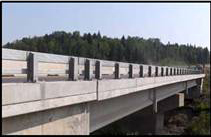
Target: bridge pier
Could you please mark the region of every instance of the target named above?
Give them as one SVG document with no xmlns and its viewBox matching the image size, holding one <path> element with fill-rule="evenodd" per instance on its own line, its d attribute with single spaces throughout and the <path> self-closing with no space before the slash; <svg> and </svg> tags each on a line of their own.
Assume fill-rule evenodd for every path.
<svg viewBox="0 0 211 137">
<path fill-rule="evenodd" d="M 179 93 L 177 94 L 176 94 L 163 100 L 158 102 L 157 105 L 157 113 L 153 113 L 152 108 L 153 110 L 153 106 L 152 105 L 148 107 L 147 107 L 140 111 L 141 112 L 136 115 L 138 117 L 140 125 L 139 126 L 139 132 L 140 130 L 142 134 L 153 134 L 157 135 L 162 134 L 161 132 L 164 126 L 164 122 L 165 112 L 176 108 L 179 107 L 184 106 L 184 95 L 183 93 Z"/>
<path fill-rule="evenodd" d="M 157 135 L 162 134 L 161 132 L 164 126 L 164 122 L 165 112 L 173 109 L 177 107 L 185 106 L 184 105 L 184 95 L 183 93 L 179 93 L 177 94 L 172 96 L 158 102 L 157 106 L 158 112 L 156 113 L 153 112 L 153 105 L 151 105 L 142 109 L 141 110 L 134 113 L 117 121 L 114 123 L 115 127 L 118 127 L 122 130 L 119 132 L 123 132 L 126 134 L 136 134 L 137 132 L 142 135 L 145 134 L 153 134 Z M 103 130 L 106 134 L 108 132 L 104 130 Z M 109 133 L 107 134 L 111 134 L 113 133 Z M 97 130 L 95 133 L 96 134 Z"/>
<path fill-rule="evenodd" d="M 200 96 L 202 93 L 203 83 L 203 79 L 197 79 L 196 81 L 197 85 L 191 88 L 186 88 L 185 95 L 185 99 L 192 99 L 200 97 Z"/>
</svg>

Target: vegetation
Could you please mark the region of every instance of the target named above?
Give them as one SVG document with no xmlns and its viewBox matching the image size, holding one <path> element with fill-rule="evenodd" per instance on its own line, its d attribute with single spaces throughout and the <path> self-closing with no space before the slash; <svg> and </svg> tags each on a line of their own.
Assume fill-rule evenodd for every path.
<svg viewBox="0 0 211 137">
<path fill-rule="evenodd" d="M 210 135 L 210 130 L 211 132 L 210 125 L 210 71 L 209 71 L 204 79 L 203 86 L 203 96 L 200 98 L 194 101 L 196 111 L 199 113 L 199 116 L 194 118 L 193 119 L 190 125 L 187 127 L 186 131 L 187 133 L 185 134 L 198 135 Z"/>
<path fill-rule="evenodd" d="M 75 31 L 72 33 L 67 33 L 63 31 L 57 31 L 50 34 L 45 34 L 44 36 L 29 38 L 22 38 L 21 40 L 17 40 L 11 43 L 7 43 L 2 47 L 7 48 L 33 51 L 68 55 L 79 56 L 93 58 L 110 60 L 117 61 L 127 62 L 140 63 L 160 65 L 188 65 L 201 64 L 208 63 L 210 59 L 210 54 L 207 48 L 196 47 L 195 45 L 184 44 L 178 45 L 177 43 L 173 44 L 168 43 L 166 45 L 160 42 L 159 38 L 152 38 L 146 39 L 138 37 L 132 37 L 128 36 L 126 39 L 123 35 L 121 39 L 115 38 L 110 38 L 105 36 L 101 36 L 100 32 L 92 34 L 86 32 L 82 37 L 79 31 Z"/>
<path fill-rule="evenodd" d="M 210 135 L 210 114 L 208 113 L 203 112 L 198 116 L 200 117 L 195 117 L 195 119 L 193 119 L 189 127 L 188 127 L 186 132 L 190 135 Z"/>
</svg>

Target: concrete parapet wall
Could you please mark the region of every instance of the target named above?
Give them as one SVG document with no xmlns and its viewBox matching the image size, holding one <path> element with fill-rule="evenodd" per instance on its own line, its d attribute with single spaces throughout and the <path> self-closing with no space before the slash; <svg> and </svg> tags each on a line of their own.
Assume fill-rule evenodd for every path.
<svg viewBox="0 0 211 137">
<path fill-rule="evenodd" d="M 52 82 L 28 83 L 6 83 L 2 84 L 2 98 L 3 102 L 2 111 L 2 117 L 9 117 L 22 114 L 28 113 L 50 109 L 69 105 L 74 104 L 96 100 L 97 98 L 97 93 L 96 89 L 97 85 L 97 81 L 65 81 L 63 82 Z"/>
<path fill-rule="evenodd" d="M 197 79 L 198 77 L 202 77 L 205 75 L 201 74 L 203 75 L 198 75 L 180 76 L 162 77 L 149 77 L 143 78 L 125 79 L 106 80 L 102 80 L 98 81 L 98 100 L 102 100 L 120 96 L 128 94 L 135 92 L 149 89 L 154 88 L 160 87 L 176 83 L 180 83 L 186 81 L 188 81 L 188 85 L 189 87 L 197 85 L 194 79 Z M 183 84 L 184 86 L 186 85 L 184 84 Z"/>
<path fill-rule="evenodd" d="M 26 102 L 39 100 L 41 99 L 40 84 L 24 83 L 14 84 L 8 83 L 4 83 L 6 84 L 2 84 L 2 105 L 5 105 L 14 104 Z"/>
</svg>

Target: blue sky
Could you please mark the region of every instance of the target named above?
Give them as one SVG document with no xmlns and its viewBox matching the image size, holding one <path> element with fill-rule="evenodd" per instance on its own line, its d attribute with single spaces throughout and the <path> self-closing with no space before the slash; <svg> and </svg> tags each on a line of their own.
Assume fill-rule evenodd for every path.
<svg viewBox="0 0 211 137">
<path fill-rule="evenodd" d="M 210 7 L 209 3 L 3 3 L 3 21 L 2 40 L 3 44 L 25 37 L 39 36 L 52 33 L 54 31 L 63 30 L 67 32 L 71 32 L 78 30 L 82 33 L 92 33 L 100 31 L 102 35 L 119 38 L 123 35 L 138 36 L 145 38 L 160 38 L 162 42 L 166 44 L 167 42 L 174 43 L 185 44 L 189 43 L 197 46 L 210 47 Z"/>
</svg>

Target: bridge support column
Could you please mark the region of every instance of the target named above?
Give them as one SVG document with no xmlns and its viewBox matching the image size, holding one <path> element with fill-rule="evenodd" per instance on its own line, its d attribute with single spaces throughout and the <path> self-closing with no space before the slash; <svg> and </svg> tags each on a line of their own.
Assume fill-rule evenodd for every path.
<svg viewBox="0 0 211 137">
<path fill-rule="evenodd" d="M 200 96 L 202 93 L 203 83 L 203 79 L 198 79 L 196 80 L 197 86 L 190 88 L 188 94 L 188 99 L 192 99 L 200 97 Z"/>
<path fill-rule="evenodd" d="M 201 93 L 202 95 L 203 82 L 203 78 L 199 78 L 201 79 L 196 79 L 196 81 L 197 85 L 191 88 L 187 88 L 187 82 L 185 83 L 186 85 L 186 89 L 184 93 L 185 93 L 185 99 L 192 99 L 200 97 Z"/>
<path fill-rule="evenodd" d="M 172 96 L 158 102 L 157 105 L 157 113 L 155 113 L 151 110 L 153 110 L 153 105 L 151 105 L 141 110 L 134 113 L 127 117 L 126 117 L 119 121 L 120 122 L 119 125 L 123 125 L 127 127 L 126 129 L 129 129 L 130 132 L 139 132 L 139 134 L 156 134 L 158 135 L 163 133 L 161 132 L 164 126 L 164 122 L 165 112 L 177 108 L 175 107 L 179 107 L 184 106 L 184 95 L 183 93 L 179 93 L 177 94 Z"/>
</svg>

